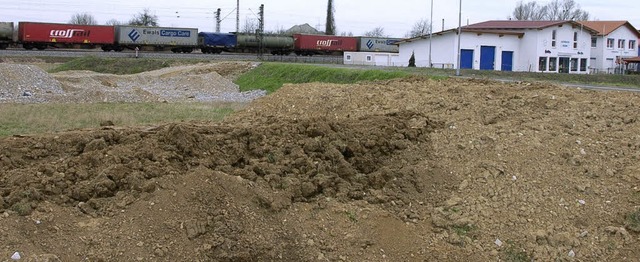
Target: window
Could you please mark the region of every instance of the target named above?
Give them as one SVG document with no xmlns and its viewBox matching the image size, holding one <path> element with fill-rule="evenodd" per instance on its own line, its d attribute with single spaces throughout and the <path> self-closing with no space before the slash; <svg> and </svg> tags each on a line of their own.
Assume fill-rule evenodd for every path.
<svg viewBox="0 0 640 262">
<path fill-rule="evenodd" d="M 591 40 L 591 46 L 592 48 L 596 48 L 597 46 L 597 37 L 592 37 Z"/>
<path fill-rule="evenodd" d="M 552 33 L 552 38 L 551 45 L 552 47 L 556 47 L 556 30 L 553 30 Z"/>
<path fill-rule="evenodd" d="M 539 71 L 548 71 L 546 70 L 547 66 L 547 57 L 540 57 L 539 60 Z"/>
<path fill-rule="evenodd" d="M 607 41 L 607 48 L 612 49 L 614 46 L 614 39 L 612 38 L 608 38 Z"/>
<path fill-rule="evenodd" d="M 549 71 L 553 72 L 557 72 L 557 58 L 555 57 L 550 57 L 549 60 Z"/>
<path fill-rule="evenodd" d="M 578 32 L 574 32 L 573 41 L 573 48 L 576 49 L 578 48 Z"/>
<path fill-rule="evenodd" d="M 618 42 L 618 49 L 624 49 L 625 47 L 625 40 L 623 39 L 619 39 Z"/>
<path fill-rule="evenodd" d="M 352 59 L 351 55 L 346 55 L 346 61 L 351 61 Z"/>
<path fill-rule="evenodd" d="M 366 61 L 369 62 L 373 61 L 372 60 L 372 56 L 371 55 L 367 55 L 366 57 Z"/>
<path fill-rule="evenodd" d="M 571 71 L 578 71 L 578 59 L 576 58 L 571 58 L 570 63 L 570 67 Z"/>
<path fill-rule="evenodd" d="M 629 50 L 635 50 L 636 48 L 636 40 L 629 40 Z"/>
<path fill-rule="evenodd" d="M 580 71 L 583 72 L 587 71 L 587 60 L 586 58 L 582 58 L 581 60 L 580 58 Z"/>
</svg>

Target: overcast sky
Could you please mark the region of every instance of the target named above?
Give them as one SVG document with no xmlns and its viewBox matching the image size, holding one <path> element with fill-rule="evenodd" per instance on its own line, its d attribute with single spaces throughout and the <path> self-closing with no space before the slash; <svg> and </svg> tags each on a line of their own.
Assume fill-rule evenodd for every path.
<svg viewBox="0 0 640 262">
<path fill-rule="evenodd" d="M 236 0 L 73 0 L 0 0 L 0 21 L 25 21 L 67 23 L 74 13 L 85 12 L 92 14 L 101 24 L 113 18 L 125 22 L 135 14 L 147 8 L 158 17 L 160 26 L 197 28 L 201 31 L 215 31 L 214 13 L 217 8 L 222 8 L 222 32 L 235 31 L 235 16 Z M 430 0 L 398 0 L 394 1 L 374 0 L 335 0 L 336 25 L 338 32 L 351 32 L 355 35 L 360 35 L 376 27 L 383 27 L 386 34 L 396 37 L 403 37 L 417 20 L 430 18 Z M 246 18 L 256 18 L 260 4 L 265 4 L 265 30 L 286 29 L 294 25 L 307 23 L 324 31 L 327 0 L 240 0 L 240 14 L 241 28 Z M 640 4 L 637 0 L 625 1 L 577 0 L 581 7 L 599 20 L 629 20 L 636 28 L 640 27 Z M 463 24 L 492 20 L 503 20 L 509 17 L 518 0 L 462 0 L 462 14 Z M 434 0 L 433 17 L 434 31 L 440 31 L 444 25 L 445 30 L 458 26 L 458 0 Z M 541 0 L 542 4 L 549 2 Z"/>
</svg>

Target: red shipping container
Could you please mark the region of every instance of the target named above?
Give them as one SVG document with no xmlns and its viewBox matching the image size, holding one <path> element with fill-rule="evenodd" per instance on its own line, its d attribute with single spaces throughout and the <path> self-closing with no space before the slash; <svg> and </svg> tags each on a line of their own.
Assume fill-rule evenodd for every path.
<svg viewBox="0 0 640 262">
<path fill-rule="evenodd" d="M 79 44 L 113 44 L 114 42 L 115 31 L 113 26 L 84 25 L 62 24 L 45 23 L 23 22 L 19 22 L 19 41 L 25 43 L 56 43 Z"/>
<path fill-rule="evenodd" d="M 294 34 L 294 41 L 296 50 L 305 50 L 328 51 L 357 51 L 358 42 L 356 37 L 351 37 L 336 36 L 324 35 L 312 35 Z"/>
</svg>

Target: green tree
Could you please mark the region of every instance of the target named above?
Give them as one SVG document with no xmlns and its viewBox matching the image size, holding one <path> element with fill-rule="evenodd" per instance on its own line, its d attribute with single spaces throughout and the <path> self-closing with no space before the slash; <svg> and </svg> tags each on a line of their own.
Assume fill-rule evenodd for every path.
<svg viewBox="0 0 640 262">
<path fill-rule="evenodd" d="M 325 34 L 328 35 L 335 35 L 336 33 L 336 28 L 334 14 L 335 10 L 333 4 L 333 0 L 328 0 L 328 4 L 326 22 Z"/>
<path fill-rule="evenodd" d="M 416 67 L 415 60 L 415 55 L 413 51 L 412 54 L 409 60 L 409 64 L 408 67 Z"/>
</svg>

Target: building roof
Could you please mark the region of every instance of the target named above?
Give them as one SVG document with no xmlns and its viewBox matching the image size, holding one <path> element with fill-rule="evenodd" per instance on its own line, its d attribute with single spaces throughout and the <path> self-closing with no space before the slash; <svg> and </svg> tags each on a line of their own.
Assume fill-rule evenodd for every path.
<svg viewBox="0 0 640 262">
<path fill-rule="evenodd" d="M 604 36 L 608 35 L 619 28 L 625 26 L 629 28 L 633 32 L 640 38 L 640 32 L 635 28 L 627 21 L 579 21 L 579 23 L 592 29 L 596 30 L 599 36 Z"/>
<path fill-rule="evenodd" d="M 568 23 L 573 25 L 571 26 L 580 26 L 585 29 L 593 33 L 597 33 L 597 31 L 588 26 L 579 23 L 575 21 L 566 21 L 562 20 L 558 21 L 540 21 L 518 20 L 492 20 L 478 23 L 465 26 L 463 28 L 473 29 L 496 30 L 511 30 L 544 29 L 549 27 L 562 25 Z"/>
<path fill-rule="evenodd" d="M 296 25 L 287 30 L 286 31 L 287 34 L 321 34 L 323 33 L 319 31 L 314 28 L 307 23 L 300 25 Z"/>
<path fill-rule="evenodd" d="M 489 34 L 494 34 L 502 36 L 503 35 L 514 35 L 520 38 L 524 36 L 525 32 L 521 31 L 508 31 L 492 30 L 470 29 L 463 28 L 461 29 L 463 33 Z M 425 34 L 427 35 L 423 35 L 411 38 L 403 39 L 398 41 L 394 44 L 397 44 L 417 41 L 415 40 L 428 39 L 430 34 Z M 437 36 L 444 35 L 450 33 L 457 33 L 458 29 L 455 28 L 447 30 L 438 32 L 434 32 L 433 35 Z"/>
</svg>

